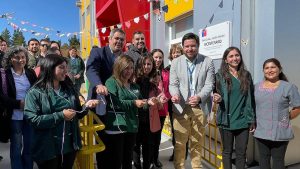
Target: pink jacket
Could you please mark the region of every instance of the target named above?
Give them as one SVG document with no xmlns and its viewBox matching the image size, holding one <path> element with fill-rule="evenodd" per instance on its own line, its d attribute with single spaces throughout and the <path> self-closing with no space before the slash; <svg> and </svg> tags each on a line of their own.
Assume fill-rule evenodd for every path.
<svg viewBox="0 0 300 169">
<path fill-rule="evenodd" d="M 169 92 L 169 78 L 170 74 L 169 70 L 163 69 L 162 70 L 162 81 L 160 81 L 160 83 L 158 87 L 160 92 L 164 92 L 163 93 L 169 100 L 171 97 L 171 96 Z M 168 103 L 166 103 L 163 105 L 163 109 L 159 111 L 159 115 L 162 116 L 167 116 L 168 114 Z"/>
</svg>

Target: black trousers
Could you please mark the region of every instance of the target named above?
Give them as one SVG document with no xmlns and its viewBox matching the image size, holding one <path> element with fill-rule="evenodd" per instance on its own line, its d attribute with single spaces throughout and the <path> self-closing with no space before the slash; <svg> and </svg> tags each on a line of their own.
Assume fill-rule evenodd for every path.
<svg viewBox="0 0 300 169">
<path fill-rule="evenodd" d="M 149 169 L 151 164 L 153 160 L 153 156 L 154 148 L 153 150 L 154 144 L 154 135 L 150 130 L 150 124 L 146 122 L 140 121 L 139 125 L 139 129 L 136 140 L 136 143 L 134 147 L 134 152 L 133 161 L 136 163 L 140 163 L 141 148 L 142 148 L 142 152 L 143 164 L 142 163 L 143 169 Z"/>
<path fill-rule="evenodd" d="M 259 164 L 261 169 L 271 169 L 271 165 L 270 161 L 272 156 L 272 163 L 273 161 L 272 168 L 273 169 L 285 169 L 284 158 L 285 160 L 285 155 L 289 141 L 275 141 L 260 139 L 256 138 L 257 144 L 258 144 L 259 156 Z"/>
<path fill-rule="evenodd" d="M 224 167 L 224 169 L 232 169 L 232 160 L 233 144 L 235 139 L 235 146 L 236 158 L 235 162 L 236 166 L 237 169 L 243 169 L 245 168 L 246 156 L 246 151 L 248 142 L 249 134 L 249 129 L 228 130 L 220 128 L 219 129 L 222 141 L 223 150 L 222 155 L 222 159 Z"/>
<path fill-rule="evenodd" d="M 107 169 L 109 162 L 107 156 L 108 156 L 107 153 L 107 148 L 105 148 L 105 150 L 101 152 L 96 153 L 97 168 L 100 169 Z M 101 131 L 97 131 L 97 133 L 100 138 L 106 147 L 106 145 L 107 145 L 109 141 L 108 140 L 107 135 L 104 130 L 99 130 Z M 103 116 L 97 115 L 104 124 L 105 124 L 105 117 Z"/>
<path fill-rule="evenodd" d="M 72 152 L 70 153 L 64 154 L 63 157 L 63 159 L 61 155 L 60 155 L 53 159 L 41 162 L 37 162 L 38 168 L 41 169 L 72 169 L 76 156 L 76 152 Z"/>
<path fill-rule="evenodd" d="M 133 133 L 111 134 L 107 134 L 104 130 L 100 130 L 102 131 L 97 132 L 99 137 L 103 142 L 105 146 L 106 147 L 104 151 L 97 153 L 96 154 L 97 168 L 100 169 L 131 169 L 132 167 L 133 153 L 133 148 L 135 144 L 136 138 L 137 133 Z M 103 123 L 104 121 L 103 116 L 98 116 Z"/>
<path fill-rule="evenodd" d="M 154 146 L 153 159 L 154 161 L 153 162 L 157 161 L 159 156 L 159 148 L 161 140 L 161 136 L 163 127 L 164 126 L 165 118 L 167 117 L 163 116 L 160 116 L 161 129 L 158 131 L 154 133 L 153 132 L 154 138 L 153 137 L 154 141 Z"/>
</svg>

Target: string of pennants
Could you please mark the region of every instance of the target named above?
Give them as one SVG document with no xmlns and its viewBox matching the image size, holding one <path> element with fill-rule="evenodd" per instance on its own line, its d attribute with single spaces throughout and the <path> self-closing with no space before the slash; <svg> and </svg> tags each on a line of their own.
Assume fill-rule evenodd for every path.
<svg viewBox="0 0 300 169">
<path fill-rule="evenodd" d="M 39 32 L 31 29 L 23 28 L 11 21 L 13 20 L 17 21 L 18 20 L 13 17 L 14 12 L 12 13 L 8 13 L 0 15 L 0 18 L 6 19 L 11 27 L 16 30 L 17 29 L 20 31 L 25 32 L 29 32 L 36 36 L 43 36 L 46 38 L 51 35 L 53 34 L 49 32 L 53 32 L 59 37 L 64 37 L 64 36 L 68 37 L 71 35 L 80 35 L 84 33 L 82 32 L 64 32 L 50 28 L 52 27 L 39 26 L 36 24 L 32 23 L 28 21 L 22 21 L 24 20 L 19 21 L 21 25 L 26 25 L 31 26 L 35 28 L 39 28 L 48 32 L 50 33 Z M 124 23 L 125 27 L 130 28 L 133 21 L 137 25 L 140 21 L 142 19 L 148 20 L 150 12 L 148 13 L 143 14 L 145 15 L 138 16 L 128 20 L 122 23 L 105 27 L 100 28 L 95 32 L 100 32 L 103 34 L 109 29 L 111 30 L 115 28 L 115 27 L 120 28 L 121 28 Z M 158 9 L 151 11 L 158 16 L 158 19 L 160 22 L 161 12 L 162 11 L 166 13 L 168 12 L 168 5 L 166 5 L 161 7 L 161 9 Z M 214 11 L 212 15 L 209 20 L 210 25 L 213 22 L 214 18 L 214 13 L 216 12 L 217 8 L 223 8 L 223 0 L 221 0 L 221 1 Z M 107 36 L 101 36 L 102 39 L 104 40 L 109 37 Z M 179 0 L 174 0 L 172 3 L 177 4 Z M 232 6 L 232 10 L 234 10 L 234 0 L 233 1 Z M 190 0 L 183 0 L 187 2 Z M 152 0 L 146 0 L 149 2 Z M 160 1 L 158 0 L 153 0 L 156 1 Z M 206 24 L 205 29 L 207 26 Z"/>
</svg>

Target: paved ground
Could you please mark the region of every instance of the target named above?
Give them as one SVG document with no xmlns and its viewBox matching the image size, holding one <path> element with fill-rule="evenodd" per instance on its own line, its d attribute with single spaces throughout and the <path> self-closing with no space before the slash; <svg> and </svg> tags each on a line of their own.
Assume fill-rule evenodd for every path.
<svg viewBox="0 0 300 169">
<path fill-rule="evenodd" d="M 173 163 L 168 161 L 169 158 L 173 150 L 173 148 L 169 139 L 169 137 L 163 134 L 162 137 L 162 142 L 160 148 L 160 160 L 163 164 L 163 169 L 173 169 Z M 0 154 L 5 158 L 1 161 L 0 162 L 0 169 L 10 169 L 9 149 L 9 144 L 6 144 L 0 143 Z M 190 160 L 189 157 L 186 161 L 186 169 L 190 169 L 191 168 L 190 164 Z M 300 164 L 288 167 L 288 169 L 298 169 L 300 168 Z M 212 169 L 212 167 L 206 163 L 204 163 L 204 169 Z M 249 168 L 250 169 L 260 169 L 258 168 L 260 167 L 257 166 Z M 36 165 L 33 169 L 37 169 Z M 233 167 L 234 169 L 236 168 L 234 167 Z"/>
</svg>

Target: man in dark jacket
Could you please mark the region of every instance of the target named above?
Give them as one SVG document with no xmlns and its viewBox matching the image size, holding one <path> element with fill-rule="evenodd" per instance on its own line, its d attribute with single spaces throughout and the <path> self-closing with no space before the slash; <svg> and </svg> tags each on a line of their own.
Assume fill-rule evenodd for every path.
<svg viewBox="0 0 300 169">
<path fill-rule="evenodd" d="M 145 45 L 145 36 L 141 31 L 137 31 L 133 33 L 132 40 L 132 45 L 128 46 L 128 52 L 127 50 L 126 54 L 133 58 L 134 62 L 134 65 L 136 65 L 137 61 L 139 58 L 148 54 L 148 51 Z"/>
<path fill-rule="evenodd" d="M 125 38 L 125 33 L 122 29 L 116 28 L 110 32 L 109 41 L 109 45 L 101 48 L 93 48 L 90 53 L 90 55 L 87 61 L 86 70 L 86 75 L 88 79 L 90 84 L 89 88 L 88 99 L 92 99 L 105 100 L 105 96 L 108 95 L 108 91 L 105 85 L 106 80 L 112 75 L 113 65 L 116 58 L 122 54 L 122 50 L 124 46 Z M 111 159 L 105 159 L 106 155 L 105 156 L 106 151 L 104 151 L 96 154 L 97 165 L 98 169 L 106 169 L 106 163 L 111 162 Z M 106 106 L 106 103 L 100 103 L 96 108 L 96 113 L 99 117 L 101 121 L 105 123 L 104 118 Z M 102 131 L 98 132 L 99 137 L 101 138 L 105 145 L 107 140 L 105 140 L 105 133 L 102 129 Z"/>
</svg>

